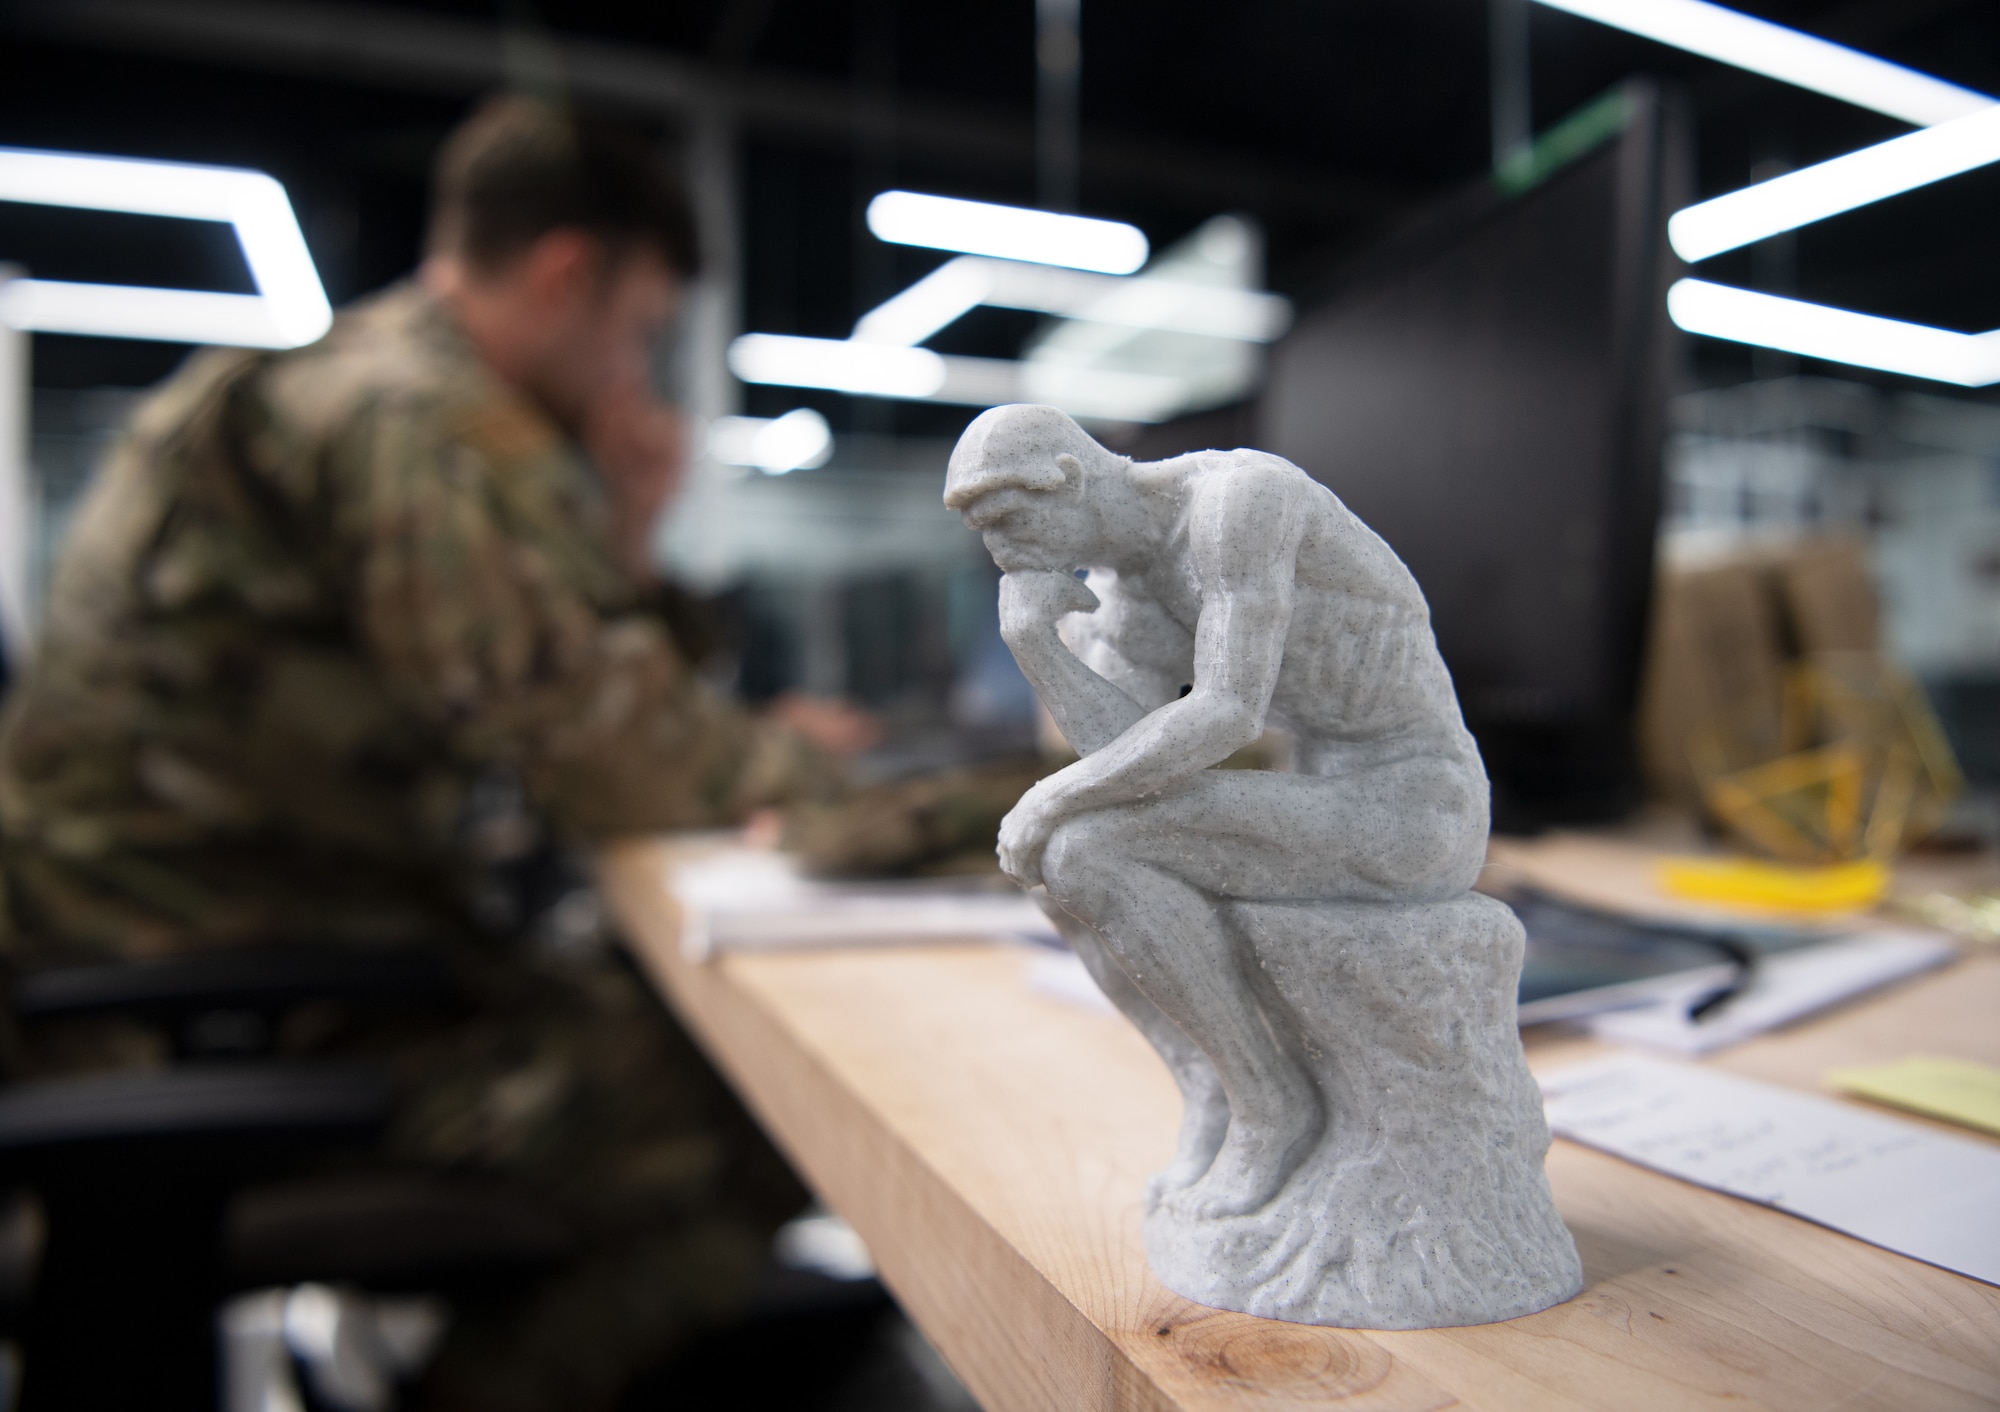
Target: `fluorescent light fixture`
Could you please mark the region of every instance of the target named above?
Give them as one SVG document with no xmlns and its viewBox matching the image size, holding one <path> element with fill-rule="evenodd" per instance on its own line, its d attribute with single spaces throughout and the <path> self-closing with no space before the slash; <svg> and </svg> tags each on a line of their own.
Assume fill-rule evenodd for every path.
<svg viewBox="0 0 2000 1412">
<path fill-rule="evenodd" d="M 259 293 L 254 296 L 171 289 L 20 279 L 8 283 L 0 297 L 0 319 L 21 330 L 279 348 L 312 343 L 330 328 L 333 314 L 283 186 L 264 173 L 243 169 L 17 149 L 0 148 L 0 200 L 231 223 Z"/>
<path fill-rule="evenodd" d="M 829 425 L 820 413 L 809 408 L 799 408 L 774 419 L 733 416 L 719 417 L 709 424 L 708 453 L 725 464 L 755 467 L 771 475 L 784 475 L 796 470 L 819 468 L 830 459 L 834 445 Z"/>
<path fill-rule="evenodd" d="M 1694 262 L 2000 161 L 2000 105 L 1983 95 L 1696 0 L 1541 0 L 1548 5 L 1604 21 L 1922 125 L 1924 129 L 1683 209 L 1668 222 L 1669 243 L 1683 259 Z M 2000 381 L 2000 331 L 1966 334 L 1690 279 L 1669 290 L 1669 316 L 1687 332 L 1963 386 L 1985 386 Z"/>
<path fill-rule="evenodd" d="M 1059 367 L 1016 360 L 947 355 L 944 359 L 947 380 L 929 400 L 977 406 L 990 406 L 1023 401 L 1051 404 L 1078 416 L 1120 421 L 1155 422 L 1176 412 L 1187 394 L 1183 381 L 1176 376 L 1082 367 Z"/>
<path fill-rule="evenodd" d="M 1144 233 L 1128 224 L 1045 211 L 894 190 L 877 194 L 865 213 L 870 230 L 883 241 L 1119 275 L 1133 273 L 1145 264 L 1150 250 Z"/>
<path fill-rule="evenodd" d="M 1681 210 L 1668 221 L 1669 238 L 1677 254 L 1692 263 L 2000 160 L 2000 106 L 1993 107 L 1808 167 Z"/>
<path fill-rule="evenodd" d="M 1545 5 L 1922 126 L 1948 122 L 1994 104 L 1993 98 L 1837 44 L 1701 0 L 1540 0 Z"/>
<path fill-rule="evenodd" d="M 1252 359 L 1250 345 L 1276 339 L 1291 323 L 1292 305 L 1281 296 L 1243 287 L 1256 246 L 1252 232 L 1236 217 L 1217 217 L 1155 262 L 1152 273 L 1129 278 L 1077 267 L 1077 261 L 1045 251 L 1033 261 L 967 253 L 947 262 L 862 317 L 846 341 L 757 334 L 737 338 L 730 351 L 730 368 L 747 381 L 980 406 L 1027 400 L 1054 404 L 1078 416 L 1149 423 L 1173 415 L 1207 389 L 1184 373 L 1189 355 L 1203 368 L 1216 359 Z M 1082 358 L 997 359 L 935 354 L 917 346 L 980 304 L 1057 315 L 1123 345 L 1134 336 L 1181 338 L 1161 367 L 1101 368 Z M 896 211 L 896 197 L 922 203 L 944 200 L 889 191 L 870 206 L 871 225 L 882 235 L 877 210 Z M 944 201 L 944 205 L 1043 218 L 1049 213 Z M 1136 240 L 1134 258 L 1145 259 L 1144 236 L 1124 226 Z"/>
<path fill-rule="evenodd" d="M 858 394 L 923 399 L 938 391 L 945 379 L 944 359 L 927 349 L 886 344 L 755 333 L 739 336 L 729 347 L 728 362 L 732 373 L 747 382 L 823 388 Z"/>
<path fill-rule="evenodd" d="M 855 340 L 912 346 L 923 342 L 987 300 L 995 285 L 991 261 L 972 256 L 960 256 L 935 270 L 861 317 L 857 322 L 852 335 Z"/>
<path fill-rule="evenodd" d="M 21 330 L 235 346 L 272 347 L 292 346 L 292 340 L 278 341 L 269 309 L 263 297 L 160 288 L 61 282 L 21 278 L 0 289 L 0 320 Z"/>
<path fill-rule="evenodd" d="M 1019 399 L 1057 406 L 1074 414 L 1123 421 L 1154 423 L 1174 414 L 1185 400 L 1187 388 L 1179 377 L 1102 368 L 1065 367 L 1045 363 L 1025 362 L 1021 366 Z"/>
<path fill-rule="evenodd" d="M 1283 333 L 1292 319 L 1290 302 L 1275 294 L 1146 276 L 1115 277 L 1020 262 L 961 255 L 861 317 L 852 337 L 873 342 L 915 344 L 923 341 L 979 305 L 1011 308 L 1132 327 L 1193 333 L 1248 342 L 1268 342 Z"/>
<path fill-rule="evenodd" d="M 1112 370 L 1042 367 L 1015 360 L 937 354 L 925 349 L 862 342 L 748 333 L 735 340 L 729 351 L 730 368 L 745 381 L 978 406 L 1024 401 L 1045 401 L 1081 416 L 1128 421 L 1153 421 L 1172 413 L 1186 392 L 1178 378 Z"/>
<path fill-rule="evenodd" d="M 2000 331 L 1968 335 L 1686 278 L 1668 290 L 1668 310 L 1675 324 L 1688 332 L 1813 357 L 1971 387 L 2000 383 Z"/>
<path fill-rule="evenodd" d="M 1052 299 L 1047 303 L 1013 305 L 1070 315 L 1083 320 L 1138 328 L 1201 334 L 1243 342 L 1264 343 L 1279 337 L 1291 325 L 1291 303 L 1280 295 L 1142 276 L 1136 278 L 1103 282 L 1091 298 L 1074 301 Z"/>
</svg>

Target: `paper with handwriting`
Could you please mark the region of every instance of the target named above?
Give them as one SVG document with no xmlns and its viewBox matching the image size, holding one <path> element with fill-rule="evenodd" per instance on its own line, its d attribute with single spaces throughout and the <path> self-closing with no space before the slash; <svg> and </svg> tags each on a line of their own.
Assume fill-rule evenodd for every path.
<svg viewBox="0 0 2000 1412">
<path fill-rule="evenodd" d="M 2000 1146 L 1951 1135 L 1833 1101 L 1710 1070 L 1625 1055 L 1541 1077 L 1550 1127 L 1558 1135 L 1698 1184 L 1783 1210 L 1879 1246 L 1994 1284 L 2000 1284 Z"/>
</svg>

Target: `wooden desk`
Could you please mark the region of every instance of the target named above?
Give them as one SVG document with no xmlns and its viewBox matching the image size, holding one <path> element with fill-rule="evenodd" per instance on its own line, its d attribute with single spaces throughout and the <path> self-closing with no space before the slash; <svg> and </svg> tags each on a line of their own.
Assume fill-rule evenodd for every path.
<svg viewBox="0 0 2000 1412">
<path fill-rule="evenodd" d="M 608 897 L 666 995 L 814 1187 L 870 1244 L 886 1282 L 989 1412 L 1067 1412 L 1071 1409 L 1294 1409 L 1309 1405 L 1400 1412 L 1428 1409 L 1964 1409 L 2000 1407 L 2000 1290 L 1559 1140 L 1548 1157 L 1555 1197 L 1584 1254 L 1588 1288 L 1569 1304 L 1506 1324 L 1436 1331 L 1356 1332 L 1284 1324 L 1195 1306 L 1153 1279 L 1140 1246 L 1140 1190 L 1173 1146 L 1179 1098 L 1163 1066 L 1129 1025 L 1030 991 L 1021 948 L 976 946 L 730 957 L 702 966 L 679 958 L 675 909 L 663 885 L 667 844 L 635 841 L 612 850 L 603 863 Z M 1731 1071 L 1815 1092 L 1827 1067 L 1930 1050 L 2000 1063 L 2000 957 L 1985 954 L 1805 1026 L 1743 1045 L 1713 1062 Z M 1585 1059 L 1599 1048 L 1587 1040 L 1530 1038 L 1537 1068 Z"/>
</svg>

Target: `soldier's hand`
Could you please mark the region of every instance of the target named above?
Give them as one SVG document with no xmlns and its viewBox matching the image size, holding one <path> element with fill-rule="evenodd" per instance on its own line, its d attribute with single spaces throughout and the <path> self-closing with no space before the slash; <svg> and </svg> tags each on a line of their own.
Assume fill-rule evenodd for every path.
<svg viewBox="0 0 2000 1412">
<path fill-rule="evenodd" d="M 769 714 L 829 754 L 841 757 L 857 754 L 879 743 L 885 733 L 881 718 L 844 699 L 817 697 L 788 692 L 774 699 Z"/>
<path fill-rule="evenodd" d="M 656 400 L 647 388 L 636 384 L 605 390 L 590 407 L 582 434 L 585 446 L 601 474 L 613 510 L 615 547 L 627 571 L 644 580 L 653 577 L 652 532 L 656 521 L 681 484 L 688 461 L 686 424 L 674 408 Z"/>
<path fill-rule="evenodd" d="M 1001 581 L 999 595 L 999 619 L 1002 638 L 1012 643 L 1017 636 L 1029 636 L 1053 624 L 1068 613 L 1093 611 L 1100 601 L 1084 582 L 1070 573 L 1058 570 L 1025 570 L 1006 574 Z"/>
</svg>

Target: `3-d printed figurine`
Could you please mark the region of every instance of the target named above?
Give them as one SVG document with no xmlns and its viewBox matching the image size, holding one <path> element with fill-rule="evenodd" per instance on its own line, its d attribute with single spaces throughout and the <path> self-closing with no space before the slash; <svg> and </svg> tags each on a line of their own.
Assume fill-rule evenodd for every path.
<svg viewBox="0 0 2000 1412">
<path fill-rule="evenodd" d="M 1055 408 L 1015 404 L 986 411 L 965 431 L 951 458 L 944 501 L 982 535 L 1000 569 L 1002 636 L 1081 760 L 1030 789 L 1001 827 L 1000 864 L 1026 887 L 1044 883 L 1054 916 L 1102 987 L 1168 1061 L 1186 1102 L 1178 1154 L 1147 1190 L 1146 1245 L 1156 1273 L 1175 1291 L 1209 1305 L 1306 1323 L 1391 1329 L 1484 1323 L 1537 1311 L 1579 1292 L 1582 1268 L 1542 1171 L 1549 1135 L 1514 1023 L 1523 932 L 1506 907 L 1469 891 L 1485 858 L 1489 790 L 1414 580 L 1392 551 L 1329 492 L 1287 461 L 1253 450 L 1199 453 L 1143 464 L 1109 452 Z M 1213 769 L 1271 724 L 1290 735 L 1291 771 Z"/>
</svg>

